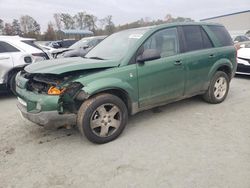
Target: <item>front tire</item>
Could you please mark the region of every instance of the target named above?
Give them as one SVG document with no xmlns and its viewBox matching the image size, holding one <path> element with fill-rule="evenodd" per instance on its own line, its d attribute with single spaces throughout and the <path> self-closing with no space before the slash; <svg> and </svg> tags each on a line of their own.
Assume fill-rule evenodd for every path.
<svg viewBox="0 0 250 188">
<path fill-rule="evenodd" d="M 213 104 L 217 104 L 223 102 L 227 96 L 229 89 L 229 83 L 230 83 L 228 75 L 224 72 L 220 71 L 217 71 L 213 77 L 211 81 L 208 89 L 204 95 L 203 94 L 203 99 L 207 102 Z"/>
<path fill-rule="evenodd" d="M 88 140 L 94 143 L 103 144 L 111 141 L 117 138 L 121 134 L 125 127 L 127 123 L 128 116 L 127 107 L 121 99 L 116 96 L 109 94 L 99 94 L 85 101 L 81 106 L 78 112 L 77 125 L 82 135 L 86 136 Z"/>
<path fill-rule="evenodd" d="M 8 85 L 11 92 L 16 96 L 17 96 L 16 87 L 16 83 L 15 79 L 18 72 L 13 73 L 11 76 L 10 76 Z"/>
</svg>

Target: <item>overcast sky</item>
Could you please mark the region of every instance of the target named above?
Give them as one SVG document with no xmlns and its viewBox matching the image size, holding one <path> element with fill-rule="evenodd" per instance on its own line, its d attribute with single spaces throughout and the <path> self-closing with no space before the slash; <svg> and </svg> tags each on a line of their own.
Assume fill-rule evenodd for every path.
<svg viewBox="0 0 250 188">
<path fill-rule="evenodd" d="M 68 12 L 66 13 L 74 14 L 80 11 L 85 11 L 88 13 L 93 14 L 99 18 L 102 18 L 108 15 L 113 15 L 113 20 L 115 24 L 123 24 L 137 20 L 141 18 L 149 17 L 153 19 L 163 19 L 167 14 L 171 14 L 173 16 L 189 17 L 197 21 L 201 19 L 241 11 L 250 10 L 250 0 L 140 0 L 142 1 L 136 0 L 0 0 L 0 18 L 7 22 L 11 22 L 13 18 L 18 18 L 22 15 L 28 14 L 37 20 L 41 25 L 43 30 L 45 30 L 49 21 L 53 21 L 53 13 Z"/>
</svg>

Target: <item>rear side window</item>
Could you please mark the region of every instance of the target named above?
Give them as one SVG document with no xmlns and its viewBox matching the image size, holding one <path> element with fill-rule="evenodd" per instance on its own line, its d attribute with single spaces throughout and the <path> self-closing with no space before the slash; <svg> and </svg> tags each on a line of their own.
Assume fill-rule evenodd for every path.
<svg viewBox="0 0 250 188">
<path fill-rule="evenodd" d="M 0 42 L 0 53 L 6 53 L 15 52 L 19 52 L 19 50 L 13 46 L 8 43 L 1 41 Z"/>
<path fill-rule="evenodd" d="M 213 25 L 207 27 L 213 32 L 216 37 L 218 41 L 221 45 L 222 46 L 229 46 L 233 45 L 233 43 L 229 33 L 228 32 L 225 28 L 226 27 L 220 26 L 211 26 Z"/>
<path fill-rule="evenodd" d="M 207 34 L 204 30 L 205 29 L 201 28 L 201 32 L 203 41 L 203 48 L 212 48 L 213 46 L 213 45 L 210 39 Z"/>
<path fill-rule="evenodd" d="M 208 36 L 204 30 L 199 26 L 183 26 L 183 30 L 185 39 L 186 47 L 186 52 L 198 50 L 205 49 L 213 47 L 213 46 Z"/>
</svg>

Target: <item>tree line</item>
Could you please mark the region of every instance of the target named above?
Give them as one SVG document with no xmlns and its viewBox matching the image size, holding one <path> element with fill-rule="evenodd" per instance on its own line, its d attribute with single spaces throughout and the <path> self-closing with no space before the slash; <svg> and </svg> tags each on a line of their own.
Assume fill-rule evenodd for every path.
<svg viewBox="0 0 250 188">
<path fill-rule="evenodd" d="M 169 14 L 166 15 L 164 19 L 153 20 L 149 18 L 143 18 L 134 22 L 129 23 L 121 25 L 116 25 L 114 24 L 112 15 L 109 15 L 104 18 L 99 19 L 95 15 L 89 14 L 85 12 L 79 12 L 74 15 L 67 13 L 55 13 L 53 16 L 53 21 L 50 21 L 45 32 L 41 34 L 41 27 L 39 23 L 32 17 L 28 15 L 24 15 L 17 19 L 13 19 L 12 23 L 5 22 L 0 18 L 0 35 L 19 35 L 19 36 L 35 38 L 39 40 L 56 40 L 61 39 L 66 36 L 62 36 L 59 31 L 63 29 L 77 29 L 81 30 L 86 29 L 92 31 L 96 35 L 109 35 L 113 33 L 121 30 L 139 27 L 157 25 L 165 23 L 194 21 L 190 18 L 178 17 L 174 18 Z"/>
</svg>

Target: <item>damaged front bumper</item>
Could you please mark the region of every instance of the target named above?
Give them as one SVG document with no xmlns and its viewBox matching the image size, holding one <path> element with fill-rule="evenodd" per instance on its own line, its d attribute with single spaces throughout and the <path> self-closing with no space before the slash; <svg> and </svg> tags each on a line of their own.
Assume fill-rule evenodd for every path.
<svg viewBox="0 0 250 188">
<path fill-rule="evenodd" d="M 61 110 L 61 106 L 58 104 L 59 98 L 59 96 L 53 96 L 38 94 L 35 93 L 27 90 L 21 87 L 20 88 L 21 82 L 18 86 L 17 84 L 16 90 L 18 95 L 18 101 L 17 106 L 21 113 L 24 118 L 34 123 L 44 127 L 47 128 L 57 128 L 65 126 L 72 126 L 76 125 L 77 114 L 73 113 L 65 113 Z"/>
<path fill-rule="evenodd" d="M 47 128 L 56 128 L 66 126 L 64 127 L 72 126 L 76 125 L 77 115 L 77 110 L 82 101 L 88 96 L 85 92 L 80 89 L 84 86 L 80 83 L 76 82 L 70 82 L 65 88 L 63 93 L 59 95 L 48 95 L 46 90 L 44 89 L 52 87 L 48 84 L 42 82 L 52 81 L 51 76 L 46 77 L 45 75 L 43 80 L 41 76 L 37 75 L 34 84 L 32 85 L 33 78 L 27 78 L 19 73 L 16 78 L 16 90 L 18 97 L 18 107 L 21 112 L 22 116 L 32 122 Z"/>
<path fill-rule="evenodd" d="M 49 129 L 53 128 L 57 128 L 65 126 L 72 126 L 76 125 L 77 114 L 59 114 L 58 111 L 44 111 L 36 113 L 34 113 L 28 112 L 26 106 L 20 102 L 18 102 L 17 106 L 21 113 L 24 118 L 27 119 L 32 122 Z"/>
</svg>

